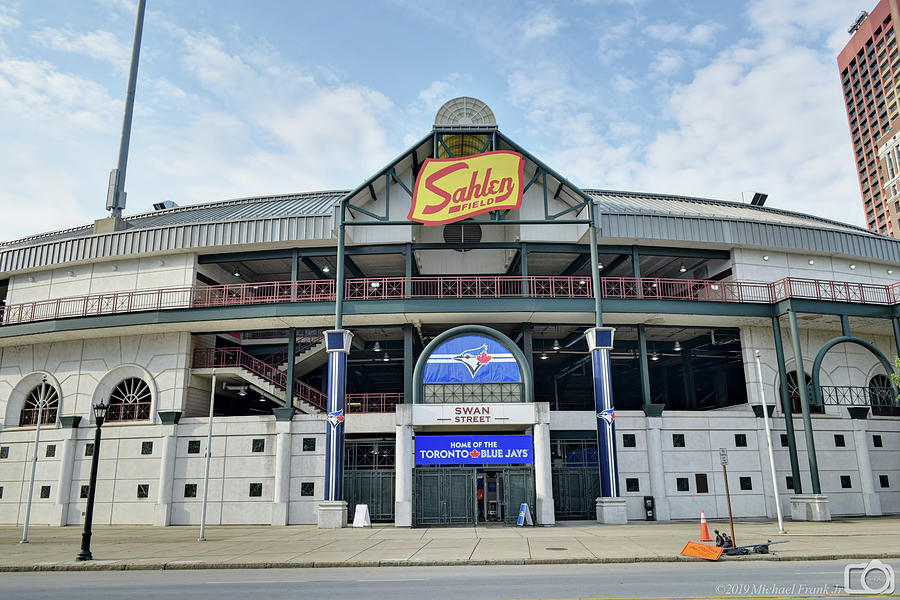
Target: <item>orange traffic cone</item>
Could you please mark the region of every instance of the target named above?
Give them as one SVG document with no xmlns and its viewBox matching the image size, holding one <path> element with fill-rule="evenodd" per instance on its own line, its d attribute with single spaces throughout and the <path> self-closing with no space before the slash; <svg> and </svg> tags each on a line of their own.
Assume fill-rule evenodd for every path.
<svg viewBox="0 0 900 600">
<path fill-rule="evenodd" d="M 709 534 L 706 517 L 704 512 L 705 511 L 701 510 L 700 523 L 700 534 L 699 541 L 713 541 Z"/>
</svg>

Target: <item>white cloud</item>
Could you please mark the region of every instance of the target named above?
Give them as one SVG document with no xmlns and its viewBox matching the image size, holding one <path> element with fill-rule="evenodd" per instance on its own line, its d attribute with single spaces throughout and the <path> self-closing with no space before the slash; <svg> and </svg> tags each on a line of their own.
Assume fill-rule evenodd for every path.
<svg viewBox="0 0 900 600">
<path fill-rule="evenodd" d="M 670 76 L 680 70 L 684 63 L 684 59 L 682 53 L 676 50 L 667 48 L 659 52 L 654 60 L 650 63 L 650 69 L 656 73 L 665 77 Z"/>
<path fill-rule="evenodd" d="M 562 20 L 555 16 L 552 10 L 545 8 L 541 8 L 529 16 L 523 21 L 522 28 L 522 41 L 526 43 L 540 38 L 553 37 L 564 24 Z"/>
<path fill-rule="evenodd" d="M 717 32 L 724 28 L 721 24 L 708 21 L 689 28 L 682 23 L 670 22 L 659 22 L 648 26 L 644 29 L 648 36 L 654 39 L 668 43 L 677 42 L 699 46 L 710 44 L 714 39 Z"/>
<path fill-rule="evenodd" d="M 635 80 L 619 74 L 613 77 L 611 84 L 613 88 L 619 93 L 625 95 L 629 94 L 637 88 L 638 84 Z"/>
<path fill-rule="evenodd" d="M 98 30 L 82 34 L 77 34 L 71 31 L 54 28 L 45 28 L 40 31 L 32 34 L 31 38 L 36 42 L 57 50 L 86 56 L 109 63 L 121 70 L 126 70 L 130 62 L 131 50 L 130 45 L 120 42 L 110 31 Z"/>
<path fill-rule="evenodd" d="M 6 30 L 10 30 L 16 28 L 21 25 L 20 21 L 10 14 L 6 14 L 0 13 L 0 31 Z"/>
</svg>

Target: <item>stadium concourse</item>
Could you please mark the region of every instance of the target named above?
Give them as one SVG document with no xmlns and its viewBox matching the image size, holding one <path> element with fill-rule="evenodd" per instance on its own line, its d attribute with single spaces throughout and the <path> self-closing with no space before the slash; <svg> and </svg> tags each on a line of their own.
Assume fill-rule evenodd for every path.
<svg viewBox="0 0 900 600">
<path fill-rule="evenodd" d="M 515 522 L 523 502 L 540 526 L 572 518 L 614 523 L 727 516 L 720 448 L 728 453 L 728 488 L 735 517 L 775 518 L 776 487 L 784 513 L 796 520 L 830 520 L 832 515 L 900 514 L 900 408 L 890 374 L 900 347 L 899 241 L 854 226 L 783 210 L 792 200 L 753 192 L 723 200 L 580 188 L 566 179 L 567 164 L 546 165 L 500 131 L 489 107 L 474 98 L 455 98 L 439 110 L 433 130 L 370 178 L 346 190 L 239 199 L 181 207 L 161 203 L 158 210 L 37 235 L 0 245 L 0 524 L 31 524 L 76 525 L 83 522 L 93 453 L 99 456 L 94 525 L 197 525 L 207 494 L 209 524 L 341 526 L 364 503 L 373 521 L 413 527 Z M 769 471 L 764 405 L 771 417 L 776 481 Z M 95 404 L 107 405 L 100 447 L 95 447 Z"/>
</svg>

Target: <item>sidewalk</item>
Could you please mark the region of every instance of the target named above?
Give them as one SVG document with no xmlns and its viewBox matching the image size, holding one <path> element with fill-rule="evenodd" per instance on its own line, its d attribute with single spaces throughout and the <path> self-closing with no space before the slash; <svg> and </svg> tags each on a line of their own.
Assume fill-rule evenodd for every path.
<svg viewBox="0 0 900 600">
<path fill-rule="evenodd" d="M 32 526 L 29 532 L 30 544 L 19 544 L 22 527 L 0 526 L 0 571 L 243 568 L 561 563 L 646 562 L 693 560 L 678 556 L 686 541 L 696 540 L 700 530 L 697 523 L 638 523 L 620 526 L 604 526 L 589 522 L 563 523 L 557 527 L 537 528 L 492 527 L 462 527 L 403 529 L 386 526 L 361 529 L 320 530 L 312 526 L 225 526 L 207 527 L 207 542 L 197 542 L 199 527 L 94 526 L 92 545 L 93 561 L 78 563 L 73 560 L 80 548 L 81 528 Z M 735 523 L 738 545 L 786 539 L 790 542 L 771 547 L 777 554 L 726 558 L 730 560 L 798 560 L 900 558 L 900 517 L 833 521 L 829 523 L 786 522 L 787 535 L 779 535 L 776 523 Z M 728 523 L 710 522 L 710 529 L 728 530 Z"/>
</svg>

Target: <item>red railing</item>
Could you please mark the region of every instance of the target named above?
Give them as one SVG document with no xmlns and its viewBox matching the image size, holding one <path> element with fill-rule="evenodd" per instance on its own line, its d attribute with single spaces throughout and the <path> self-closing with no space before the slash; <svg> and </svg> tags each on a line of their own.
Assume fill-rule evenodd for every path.
<svg viewBox="0 0 900 600">
<path fill-rule="evenodd" d="M 590 277 L 570 276 L 468 276 L 436 277 L 425 276 L 412 278 L 396 277 L 368 278 L 347 280 L 345 284 L 345 300 L 421 298 L 485 298 L 532 297 L 551 298 L 556 297 L 577 298 L 592 297 Z"/>
<path fill-rule="evenodd" d="M 150 416 L 151 402 L 124 402 L 110 402 L 108 408 L 105 419 L 106 422 L 121 422 L 130 421 L 149 420 Z"/>
<path fill-rule="evenodd" d="M 310 280 L 159 289 L 75 297 L 8 305 L 3 311 L 2 324 L 13 324 L 52 319 L 155 310 L 212 307 L 290 302 L 335 301 L 334 280 Z M 652 278 L 607 277 L 602 279 L 601 294 L 607 298 L 648 298 L 702 301 L 768 303 L 790 298 L 886 305 L 900 304 L 900 283 L 885 285 L 793 278 L 785 278 L 771 283 Z M 346 300 L 363 300 L 421 298 L 497 298 L 520 297 L 551 298 L 589 298 L 593 294 L 590 278 L 575 276 L 481 276 L 429 277 L 394 277 L 347 279 L 344 291 Z"/>
<path fill-rule="evenodd" d="M 404 393 L 362 393 L 360 394 L 347 394 L 345 398 L 347 410 L 346 413 L 375 413 L 394 412 L 396 404 L 402 404 L 404 399 Z"/>
<path fill-rule="evenodd" d="M 232 367 L 243 368 L 279 388 L 286 389 L 286 373 L 276 366 L 265 362 L 247 353 L 240 348 L 213 348 L 195 349 L 193 360 L 193 368 L 221 368 Z M 294 380 L 294 395 L 303 401 L 324 410 L 327 404 L 326 397 L 322 392 L 301 381 Z"/>
<path fill-rule="evenodd" d="M 19 426 L 36 426 L 38 419 L 38 408 L 23 408 L 20 412 Z M 41 409 L 41 425 L 56 424 L 58 407 L 53 406 Z"/>
<path fill-rule="evenodd" d="M 601 291 L 604 298 L 635 298 L 668 299 L 704 301 L 770 303 L 774 301 L 771 284 L 748 282 L 651 278 L 608 277 L 602 279 Z"/>
</svg>

